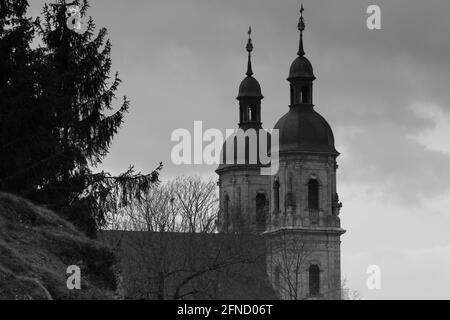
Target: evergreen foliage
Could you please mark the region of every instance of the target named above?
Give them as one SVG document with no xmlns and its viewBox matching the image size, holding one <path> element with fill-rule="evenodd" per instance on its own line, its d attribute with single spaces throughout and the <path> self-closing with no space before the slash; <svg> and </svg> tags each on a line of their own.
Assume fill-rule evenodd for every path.
<svg viewBox="0 0 450 320">
<path fill-rule="evenodd" d="M 107 29 L 101 28 L 96 34 L 94 20 L 86 15 L 89 5 L 88 0 L 79 0 L 68 3 L 64 0 L 56 0 L 52 3 L 44 6 L 42 20 L 33 21 L 25 17 L 27 4 L 26 0 L 17 1 L 1 0 L 0 29 L 0 59 L 2 74 L 0 78 L 0 190 L 19 194 L 60 213 L 89 235 L 94 236 L 97 229 L 102 226 L 106 213 L 113 211 L 146 193 L 153 183 L 157 183 L 161 165 L 154 171 L 145 175 L 135 172 L 132 166 L 123 174 L 115 177 L 106 172 L 93 172 L 107 154 L 114 136 L 118 131 L 130 106 L 130 102 L 125 96 L 118 107 L 114 106 L 117 90 L 121 82 L 117 73 L 111 77 L 111 44 L 107 36 Z M 86 22 L 82 34 L 67 27 L 67 8 L 73 5 L 79 5 L 81 16 Z M 33 40 L 42 42 L 37 48 L 30 47 Z"/>
</svg>

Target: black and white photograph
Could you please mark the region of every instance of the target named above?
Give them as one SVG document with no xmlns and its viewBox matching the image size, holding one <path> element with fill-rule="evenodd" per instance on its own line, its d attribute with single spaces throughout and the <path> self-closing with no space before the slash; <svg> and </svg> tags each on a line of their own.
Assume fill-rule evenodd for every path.
<svg viewBox="0 0 450 320">
<path fill-rule="evenodd" d="M 0 300 L 99 300 L 132 300 L 175 302 L 159 312 L 178 319 L 270 317 L 285 307 L 294 310 L 313 303 L 352 300 L 350 308 L 366 300 L 450 300 L 450 2 L 446 0 L 279 0 L 0 0 Z"/>
</svg>

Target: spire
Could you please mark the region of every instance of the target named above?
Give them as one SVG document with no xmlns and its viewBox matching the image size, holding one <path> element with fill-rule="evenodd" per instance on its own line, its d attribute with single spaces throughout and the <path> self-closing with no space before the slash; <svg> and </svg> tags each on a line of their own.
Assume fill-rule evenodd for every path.
<svg viewBox="0 0 450 320">
<path fill-rule="evenodd" d="M 248 32 L 249 38 L 247 44 L 246 49 L 248 53 L 248 64 L 247 71 L 246 75 L 250 77 L 251 76 L 253 75 L 251 60 L 251 53 L 253 50 L 253 46 L 251 36 L 252 30 L 250 25 L 249 28 Z"/>
<path fill-rule="evenodd" d="M 297 54 L 300 56 L 304 56 L 305 54 L 303 46 L 303 32 L 305 29 L 305 25 L 303 16 L 304 8 L 302 3 L 300 11 L 300 19 L 298 25 L 298 29 L 300 32 L 300 37 L 299 50 Z"/>
<path fill-rule="evenodd" d="M 253 77 L 253 73 L 251 60 L 251 53 L 253 50 L 253 46 L 251 36 L 252 30 L 250 25 L 248 32 L 248 37 L 249 35 L 248 41 L 246 47 L 248 54 L 248 64 L 247 68 L 246 77 L 242 81 L 240 85 L 239 90 L 238 100 L 243 100 L 243 99 L 247 100 L 252 99 L 261 100 L 263 97 L 261 92 L 261 88 L 259 82 Z"/>
</svg>

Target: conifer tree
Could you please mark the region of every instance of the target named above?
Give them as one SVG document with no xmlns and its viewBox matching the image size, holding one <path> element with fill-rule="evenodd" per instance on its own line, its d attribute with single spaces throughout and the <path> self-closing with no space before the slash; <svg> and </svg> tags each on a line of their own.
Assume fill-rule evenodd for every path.
<svg viewBox="0 0 450 320">
<path fill-rule="evenodd" d="M 26 196 L 32 194 L 32 186 L 42 185 L 44 178 L 42 165 L 45 158 L 50 154 L 51 150 L 46 148 L 42 142 L 48 140 L 50 132 L 44 128 L 46 121 L 45 116 L 41 111 L 38 100 L 39 88 L 40 55 L 40 51 L 31 49 L 30 44 L 35 36 L 33 21 L 25 16 L 28 5 L 27 0 L 0 0 L 0 137 L 0 190 L 7 191 Z"/>
<path fill-rule="evenodd" d="M 106 214 L 128 204 L 132 198 L 139 198 L 157 181 L 161 165 L 154 171 L 146 176 L 135 172 L 132 167 L 118 177 L 105 172 L 94 173 L 93 171 L 101 162 L 107 154 L 114 136 L 118 132 L 131 103 L 124 97 L 119 106 L 115 106 L 115 93 L 121 81 L 117 73 L 111 78 L 111 44 L 107 37 L 107 31 L 103 28 L 96 34 L 94 20 L 86 15 L 89 5 L 87 0 L 78 0 L 68 3 L 64 0 L 56 0 L 44 7 L 42 23 L 36 23 L 43 44 L 32 52 L 31 59 L 34 63 L 32 89 L 19 96 L 25 99 L 30 99 L 38 114 L 24 113 L 35 121 L 30 127 L 29 131 L 40 130 L 39 141 L 30 141 L 36 145 L 36 152 L 29 154 L 30 162 L 23 165 L 23 172 L 28 172 L 30 176 L 36 175 L 36 179 L 24 182 L 24 189 L 11 188 L 20 178 L 22 171 L 13 169 L 6 177 L 0 176 L 0 189 L 19 193 L 62 214 L 87 234 L 93 236 L 98 228 L 103 225 Z M 85 21 L 85 30 L 76 33 L 68 24 L 68 8 L 74 5 L 78 6 L 81 16 Z M 22 157 L 20 152 L 11 158 L 13 162 Z M 15 123 L 14 127 L 19 131 L 20 124 Z M 23 105 L 17 100 L 16 105 Z"/>
</svg>

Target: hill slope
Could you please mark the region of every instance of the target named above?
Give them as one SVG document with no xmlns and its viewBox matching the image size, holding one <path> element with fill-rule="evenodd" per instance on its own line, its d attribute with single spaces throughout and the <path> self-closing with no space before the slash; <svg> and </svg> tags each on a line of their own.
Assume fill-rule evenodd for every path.
<svg viewBox="0 0 450 320">
<path fill-rule="evenodd" d="M 105 245 L 87 238 L 79 232 L 69 223 L 50 211 L 34 205 L 23 199 L 10 195 L 0 193 L 0 300 L 5 299 L 107 299 L 112 298 L 116 285 L 114 270 L 116 259 L 112 251 Z M 70 265 L 78 265 L 81 269 L 81 290 L 68 290 L 66 283 L 67 279 L 66 270 Z"/>
</svg>

